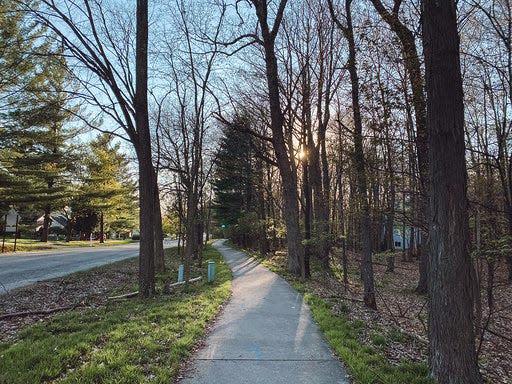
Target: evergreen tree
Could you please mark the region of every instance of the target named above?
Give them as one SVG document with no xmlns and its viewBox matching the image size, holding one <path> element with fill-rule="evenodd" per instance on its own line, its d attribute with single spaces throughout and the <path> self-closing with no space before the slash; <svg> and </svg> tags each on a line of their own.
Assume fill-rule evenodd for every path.
<svg viewBox="0 0 512 384">
<path fill-rule="evenodd" d="M 12 0 L 5 0 L 0 2 L 0 68 L 2 75 L 0 78 L 0 113 L 2 113 L 2 126 L 4 122 L 5 114 L 14 108 L 20 101 L 19 95 L 20 93 L 29 91 L 38 80 L 38 72 L 42 72 L 42 68 L 38 68 L 41 58 L 36 55 L 37 52 L 45 49 L 46 43 L 41 39 L 42 29 L 34 21 L 27 18 L 25 13 L 18 7 L 19 2 Z"/>
<path fill-rule="evenodd" d="M 2 205 L 33 206 L 44 211 L 45 217 L 41 240 L 47 241 L 51 210 L 62 205 L 63 199 L 67 197 L 70 172 L 74 165 L 73 150 L 68 144 L 68 139 L 74 134 L 65 125 L 70 118 L 69 103 L 66 89 L 69 85 L 65 60 L 59 53 L 59 48 L 52 44 L 51 38 L 43 35 L 44 30 L 19 9 L 14 1 L 0 3 L 0 49 L 1 53 L 0 68 L 4 75 L 0 84 L 0 173 L 2 200 Z"/>
<path fill-rule="evenodd" d="M 215 194 L 214 210 L 216 219 L 222 228 L 226 228 L 233 240 L 245 246 L 252 246 L 260 233 L 257 201 L 258 171 L 254 138 L 245 132 L 249 123 L 244 117 L 238 117 L 232 125 L 225 126 L 216 159 L 215 177 L 213 183 Z"/>
<path fill-rule="evenodd" d="M 86 176 L 82 190 L 82 199 L 87 201 L 86 206 L 89 212 L 94 212 L 98 219 L 100 234 L 100 242 L 103 242 L 104 232 L 110 229 L 119 232 L 132 230 L 135 224 L 137 211 L 137 200 L 135 195 L 136 184 L 129 176 L 129 165 L 125 155 L 121 153 L 119 144 L 114 144 L 112 135 L 106 133 L 100 135 L 97 139 L 90 143 L 90 156 L 85 160 L 86 166 Z"/>
<path fill-rule="evenodd" d="M 10 121 L 5 127 L 5 131 L 11 136 L 10 150 L 14 160 L 8 165 L 8 169 L 13 176 L 14 181 L 8 188 L 8 194 L 12 204 L 20 205 L 33 204 L 44 211 L 45 218 L 41 237 L 41 241 L 47 241 L 51 210 L 64 205 L 64 201 L 69 195 L 69 179 L 76 160 L 73 154 L 73 147 L 68 143 L 74 132 L 65 126 L 71 115 L 66 111 L 68 102 L 65 88 L 67 84 L 64 59 L 53 57 L 45 63 L 45 71 L 31 90 L 24 95 L 23 100 L 9 115 Z"/>
<path fill-rule="evenodd" d="M 11 202 L 11 193 L 15 190 L 26 190 L 27 183 L 17 179 L 10 169 L 21 155 L 15 149 L 15 145 L 19 137 L 6 128 L 11 124 L 9 113 L 17 108 L 21 99 L 20 94 L 28 92 L 37 80 L 36 58 L 33 54 L 36 49 L 34 42 L 40 34 L 41 30 L 33 23 L 27 20 L 24 13 L 16 6 L 16 1 L 7 0 L 0 2 L 0 70 L 1 74 L 0 79 L 0 197 L 0 212 L 5 211 Z"/>
</svg>

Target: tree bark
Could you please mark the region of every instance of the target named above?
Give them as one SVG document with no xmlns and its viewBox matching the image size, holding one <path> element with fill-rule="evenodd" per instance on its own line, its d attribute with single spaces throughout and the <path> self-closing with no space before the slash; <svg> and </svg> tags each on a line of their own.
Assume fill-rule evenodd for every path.
<svg viewBox="0 0 512 384">
<path fill-rule="evenodd" d="M 51 217 L 50 219 L 51 209 L 50 205 L 46 205 L 44 209 L 44 218 L 43 225 L 41 233 L 41 237 L 40 241 L 43 242 L 48 242 L 48 238 L 50 225 Z"/>
<path fill-rule="evenodd" d="M 293 159 L 289 158 L 286 142 L 283 131 L 284 123 L 284 118 L 280 103 L 279 79 L 277 61 L 275 50 L 275 40 L 281 20 L 277 18 L 271 31 L 268 22 L 268 6 L 266 1 L 260 0 L 253 0 L 261 32 L 265 58 L 265 68 L 271 120 L 272 142 L 282 183 L 283 197 L 283 211 L 287 233 L 288 269 L 293 273 L 304 277 L 305 273 L 304 264 L 304 253 L 299 222 L 298 192 L 297 185 L 297 176 L 293 169 L 292 164 Z M 278 8 L 283 11 L 287 1 L 281 0 Z"/>
<path fill-rule="evenodd" d="M 153 176 L 154 171 L 151 153 L 151 139 L 149 125 L 147 92 L 148 72 L 148 0 L 137 0 L 136 21 L 136 89 L 134 101 L 135 109 L 135 124 L 138 135 L 138 141 L 136 146 L 139 168 L 140 225 L 139 282 L 139 291 L 142 296 L 149 297 L 155 293 L 154 238 L 154 201 L 155 191 Z"/>
<path fill-rule="evenodd" d="M 100 214 L 100 237 L 99 241 L 100 243 L 104 243 L 104 215 L 102 211 Z"/>
<path fill-rule="evenodd" d="M 160 198 L 158 184 L 156 175 L 155 174 L 154 187 L 155 185 L 154 198 L 154 217 L 155 223 L 154 227 L 155 245 L 155 249 L 154 253 L 155 257 L 155 271 L 158 273 L 165 273 L 165 264 L 163 244 L 162 214 L 161 211 Z"/>
<path fill-rule="evenodd" d="M 396 0 L 392 11 L 388 11 L 380 0 L 371 0 L 374 7 L 382 18 L 389 26 L 398 38 L 402 48 L 402 54 L 412 92 L 412 100 L 415 114 L 416 136 L 415 140 L 418 164 L 420 186 L 419 213 L 421 243 L 418 241 L 419 265 L 420 276 L 416 290 L 419 293 L 426 293 L 428 288 L 428 255 L 426 243 L 429 235 L 424 231 L 428 215 L 428 132 L 426 124 L 426 104 L 424 94 L 424 84 L 421 66 L 413 32 L 400 20 L 398 14 L 401 1 Z"/>
<path fill-rule="evenodd" d="M 352 0 L 345 0 L 345 6 L 346 26 L 342 25 L 335 15 L 332 0 L 329 0 L 329 5 L 332 17 L 347 39 L 349 50 L 349 58 L 347 66 L 350 75 L 352 104 L 354 124 L 353 138 L 354 142 L 354 162 L 356 173 L 357 196 L 361 210 L 361 218 L 359 221 L 359 228 L 362 239 L 361 272 L 364 288 L 364 295 L 363 299 L 366 306 L 373 309 L 377 308 L 376 302 L 372 255 L 372 242 L 370 208 L 368 200 L 367 182 L 367 178 L 363 145 L 362 121 L 360 108 L 359 93 L 359 80 L 358 78 L 355 41 L 353 29 L 351 9 Z"/>
<path fill-rule="evenodd" d="M 430 375 L 441 384 L 478 384 L 482 382 L 479 374 L 475 349 L 472 309 L 471 264 L 469 249 L 468 202 L 466 193 L 467 187 L 467 176 L 465 164 L 464 122 L 463 97 L 455 3 L 451 1 L 423 0 L 423 17 L 424 51 L 426 67 L 427 105 L 427 125 L 429 130 L 430 196 L 430 267 L 429 286 L 430 300 L 429 323 L 429 363 Z"/>
<path fill-rule="evenodd" d="M 357 184 L 362 213 L 361 227 L 362 241 L 361 275 L 362 275 L 364 287 L 364 302 L 366 306 L 373 309 L 377 308 L 375 296 L 374 278 L 372 257 L 371 240 L 372 242 L 370 210 L 367 194 L 367 180 L 363 145 L 362 124 L 359 101 L 359 81 L 357 71 L 356 51 L 351 14 L 351 4 L 352 0 L 346 0 L 347 31 L 346 35 L 349 46 L 349 61 L 348 68 L 350 73 L 354 122 L 354 160 L 357 173 Z"/>
<path fill-rule="evenodd" d="M 192 259 L 197 257 L 198 249 L 197 221 L 198 199 L 197 194 L 192 186 L 191 186 L 187 188 L 187 202 L 185 228 L 186 233 L 185 237 L 184 262 L 184 267 L 185 281 L 190 280 L 190 271 L 192 263 Z"/>
<path fill-rule="evenodd" d="M 306 157 L 303 161 L 303 178 L 304 198 L 305 202 L 304 211 L 304 222 L 305 232 L 304 237 L 306 241 L 304 248 L 304 277 L 309 279 L 311 276 L 310 268 L 311 248 L 311 243 L 307 243 L 311 241 L 311 223 L 312 203 L 312 199 L 311 188 L 309 180 L 309 165 Z"/>
</svg>

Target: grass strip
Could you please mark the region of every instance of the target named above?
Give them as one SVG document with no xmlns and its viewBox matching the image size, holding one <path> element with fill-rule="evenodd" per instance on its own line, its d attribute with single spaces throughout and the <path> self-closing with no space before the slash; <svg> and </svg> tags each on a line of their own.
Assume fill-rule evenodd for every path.
<svg viewBox="0 0 512 384">
<path fill-rule="evenodd" d="M 190 355 L 193 347 L 203 335 L 207 323 L 217 314 L 222 303 L 229 297 L 231 286 L 231 273 L 218 252 L 209 246 L 206 250 L 204 257 L 217 263 L 217 273 L 215 283 L 206 283 L 206 266 L 194 269 L 193 276 L 200 274 L 204 276 L 200 283 L 173 289 L 170 295 L 162 295 L 149 299 L 136 298 L 123 301 L 112 301 L 105 307 L 71 311 L 57 316 L 46 322 L 31 326 L 21 331 L 19 342 L 12 344 L 0 344 L 0 384 L 61 383 L 172 383 L 176 378 L 181 362 Z M 175 249 L 167 253 L 170 278 L 175 276 L 179 262 Z M 136 259 L 125 262 L 136 263 Z M 114 264 L 107 268 L 116 268 Z"/>
<path fill-rule="evenodd" d="M 312 313 L 314 318 L 329 344 L 345 365 L 356 384 L 433 384 L 434 382 L 428 375 L 428 369 L 425 363 L 410 362 L 405 359 L 398 365 L 391 364 L 386 358 L 383 351 L 383 347 L 395 341 L 396 337 L 377 332 L 371 332 L 369 344 L 363 341 L 365 323 L 360 319 L 351 320 L 347 317 L 334 312 L 334 303 L 323 299 L 313 293 L 307 282 L 298 278 L 287 270 L 284 263 L 275 262 L 275 259 L 265 259 L 258 256 L 258 260 L 266 267 L 285 278 L 296 290 L 302 294 Z M 251 256 L 256 256 L 254 252 L 250 252 Z"/>
</svg>

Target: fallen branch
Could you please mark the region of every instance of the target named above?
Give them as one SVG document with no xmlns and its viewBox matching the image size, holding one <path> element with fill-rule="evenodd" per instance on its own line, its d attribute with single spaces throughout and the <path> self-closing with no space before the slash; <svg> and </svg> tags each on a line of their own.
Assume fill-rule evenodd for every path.
<svg viewBox="0 0 512 384">
<path fill-rule="evenodd" d="M 390 315 L 392 320 L 398 328 L 401 328 L 401 325 L 399 321 L 389 306 L 388 306 L 386 301 L 384 297 L 380 292 L 380 291 L 376 289 L 374 290 L 380 298 Z"/>
<path fill-rule="evenodd" d="M 134 291 L 136 292 L 131 292 L 129 293 L 116 296 L 106 298 L 109 300 L 112 300 L 128 298 L 134 297 L 138 295 L 139 293 L 139 291 Z"/>
<path fill-rule="evenodd" d="M 506 336 L 502 334 L 500 334 L 488 328 L 484 329 L 482 327 L 478 327 L 480 328 L 484 331 L 489 333 L 495 336 L 503 339 L 507 341 L 512 343 L 512 338 Z M 483 336 L 482 337 L 483 339 Z"/>
<path fill-rule="evenodd" d="M 80 304 L 78 303 L 68 306 L 55 308 L 47 310 L 23 311 L 25 312 L 16 312 L 3 315 L 0 316 L 0 320 L 4 320 L 9 319 L 16 317 L 21 317 L 35 315 L 46 315 L 61 311 L 74 309 Z"/>
<path fill-rule="evenodd" d="M 423 310 L 426 306 L 428 302 L 428 300 L 425 300 L 419 312 L 418 312 L 416 316 L 422 325 L 424 333 L 428 333 L 428 332 L 427 323 L 426 325 L 424 321 L 421 317 L 421 314 Z"/>
<path fill-rule="evenodd" d="M 396 270 L 397 269 L 401 269 L 409 271 L 415 271 L 415 269 L 411 268 L 404 267 L 400 265 L 395 265 Z M 373 260 L 373 265 L 376 265 L 383 266 L 387 267 L 387 264 L 382 263 L 374 261 Z"/>
<path fill-rule="evenodd" d="M 188 283 L 192 283 L 201 280 L 202 277 L 200 275 L 199 277 L 193 278 L 188 280 Z M 180 281 L 182 282 L 177 282 L 169 285 L 169 287 L 172 287 L 180 285 L 187 283 L 186 281 Z"/>
</svg>

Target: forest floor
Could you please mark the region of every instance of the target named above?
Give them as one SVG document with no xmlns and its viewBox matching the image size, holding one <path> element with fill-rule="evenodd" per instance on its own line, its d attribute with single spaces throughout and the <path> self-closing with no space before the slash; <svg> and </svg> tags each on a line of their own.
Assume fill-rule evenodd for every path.
<svg viewBox="0 0 512 384">
<path fill-rule="evenodd" d="M 361 342 L 379 347 L 391 363 L 397 364 L 405 360 L 413 362 L 426 362 L 428 350 L 427 325 L 428 311 L 427 297 L 414 292 L 418 279 L 417 261 L 403 261 L 400 253 L 395 258 L 395 272 L 386 272 L 386 262 L 385 255 L 374 255 L 374 267 L 377 295 L 377 311 L 367 309 L 362 302 L 363 287 L 359 277 L 359 255 L 349 252 L 349 285 L 346 291 L 341 278 L 341 268 L 335 268 L 331 275 L 323 272 L 313 266 L 312 279 L 306 284 L 306 290 L 329 302 L 337 313 L 352 320 L 361 320 L 365 324 Z M 496 264 L 494 287 L 494 303 L 493 310 L 489 312 L 486 287 L 487 277 L 484 272 L 482 282 L 482 320 L 476 342 L 481 371 L 487 383 L 498 384 L 512 384 L 512 308 L 512 285 L 506 280 L 506 267 L 504 263 Z M 264 264 L 282 274 L 286 267 L 286 256 L 284 252 L 280 252 L 265 260 Z M 294 277 L 286 274 L 286 279 L 297 281 Z"/>
<path fill-rule="evenodd" d="M 28 325 L 46 321 L 58 313 L 74 307 L 98 308 L 107 305 L 109 296 L 134 289 L 137 277 L 137 264 L 131 260 L 117 263 L 115 268 L 109 267 L 105 268 L 101 267 L 85 272 L 80 272 L 70 275 L 39 282 L 13 290 L 0 296 L 0 342 L 16 342 L 19 331 Z M 6 318 L 1 318 L 9 314 L 19 314 Z"/>
</svg>

